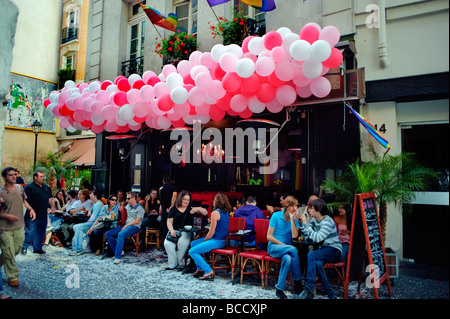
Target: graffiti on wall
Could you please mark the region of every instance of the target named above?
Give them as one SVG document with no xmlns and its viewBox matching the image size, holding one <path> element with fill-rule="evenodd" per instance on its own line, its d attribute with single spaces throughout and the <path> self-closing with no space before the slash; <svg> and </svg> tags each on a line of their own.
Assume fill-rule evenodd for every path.
<svg viewBox="0 0 450 319">
<path fill-rule="evenodd" d="M 30 129 L 34 120 L 38 120 L 42 125 L 42 131 L 55 132 L 55 118 L 47 113 L 43 103 L 53 90 L 56 90 L 56 84 L 49 82 L 23 76 L 17 74 L 11 73 L 9 78 L 11 79 L 8 92 L 3 101 L 3 107 L 7 109 L 7 113 L 6 126 L 19 128 Z"/>
</svg>

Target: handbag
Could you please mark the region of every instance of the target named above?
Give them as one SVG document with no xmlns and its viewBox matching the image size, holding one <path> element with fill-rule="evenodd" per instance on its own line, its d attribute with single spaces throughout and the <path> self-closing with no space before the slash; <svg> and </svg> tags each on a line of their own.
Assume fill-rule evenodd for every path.
<svg viewBox="0 0 450 319">
<path fill-rule="evenodd" d="M 175 230 L 176 234 L 176 237 L 173 237 L 170 233 L 170 232 L 167 233 L 166 238 L 167 240 L 176 244 L 178 241 L 178 240 L 181 236 L 181 232 Z"/>
</svg>

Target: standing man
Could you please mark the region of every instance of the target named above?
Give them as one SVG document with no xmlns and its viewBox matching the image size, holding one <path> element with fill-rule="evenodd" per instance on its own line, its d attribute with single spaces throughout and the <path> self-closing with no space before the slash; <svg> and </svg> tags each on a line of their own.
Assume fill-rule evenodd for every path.
<svg viewBox="0 0 450 319">
<path fill-rule="evenodd" d="M 27 196 L 28 203 L 29 203 L 36 213 L 36 218 L 31 220 L 27 215 L 25 221 L 27 225 L 25 235 L 25 240 L 23 244 L 23 249 L 22 253 L 26 255 L 26 251 L 32 242 L 34 253 L 45 254 L 45 251 L 42 250 L 42 241 L 45 235 L 47 226 L 48 216 L 47 211 L 50 206 L 53 214 L 55 211 L 54 202 L 50 187 L 44 184 L 45 176 L 42 171 L 36 171 L 33 175 L 33 182 L 29 183 L 24 189 Z"/>
<path fill-rule="evenodd" d="M 9 285 L 12 287 L 19 287 L 19 271 L 15 261 L 15 256 L 20 252 L 24 239 L 24 207 L 30 211 L 30 217 L 33 221 L 36 217 L 35 212 L 26 200 L 27 197 L 22 186 L 16 184 L 16 170 L 12 167 L 7 167 L 2 170 L 2 176 L 5 182 L 4 186 L 0 188 L 0 197 L 5 206 L 1 212 L 0 225 L 0 246 L 2 253 L 0 256 L 0 266 L 5 266 L 5 272 L 8 278 Z"/>
<path fill-rule="evenodd" d="M 144 216 L 145 210 L 143 206 L 137 202 L 137 192 L 128 192 L 126 198 L 127 206 L 126 204 L 125 208 L 127 212 L 127 217 L 125 225 L 117 227 L 113 229 L 106 232 L 105 237 L 111 249 L 115 255 L 114 264 L 119 264 L 121 261 L 122 252 L 125 239 L 134 235 L 140 232 L 141 223 Z"/>
<path fill-rule="evenodd" d="M 162 238 L 166 237 L 168 231 L 167 224 L 168 213 L 171 207 L 175 204 L 177 197 L 178 190 L 176 186 L 172 182 L 170 176 L 165 176 L 163 180 L 163 185 L 160 187 L 159 192 L 161 215 L 161 226 Z"/>
</svg>

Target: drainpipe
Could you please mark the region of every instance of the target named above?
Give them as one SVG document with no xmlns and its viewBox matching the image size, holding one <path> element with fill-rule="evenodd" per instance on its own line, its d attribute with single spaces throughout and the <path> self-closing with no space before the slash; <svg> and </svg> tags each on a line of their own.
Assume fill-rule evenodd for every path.
<svg viewBox="0 0 450 319">
<path fill-rule="evenodd" d="M 380 0 L 378 1 L 379 7 L 379 39 L 378 50 L 380 65 L 381 68 L 384 69 L 388 67 L 390 63 L 388 56 L 387 47 L 386 24 L 386 4 L 385 0 Z"/>
</svg>

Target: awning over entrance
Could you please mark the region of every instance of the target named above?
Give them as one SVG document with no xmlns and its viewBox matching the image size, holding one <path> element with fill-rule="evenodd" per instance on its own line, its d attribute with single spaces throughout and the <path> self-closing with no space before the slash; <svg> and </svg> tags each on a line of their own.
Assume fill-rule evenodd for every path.
<svg viewBox="0 0 450 319">
<path fill-rule="evenodd" d="M 66 161 L 75 158 L 77 159 L 72 164 L 81 166 L 79 165 L 91 166 L 95 165 L 95 138 L 91 138 L 87 139 L 78 139 L 71 143 L 71 147 L 62 157 L 62 161 Z"/>
</svg>

